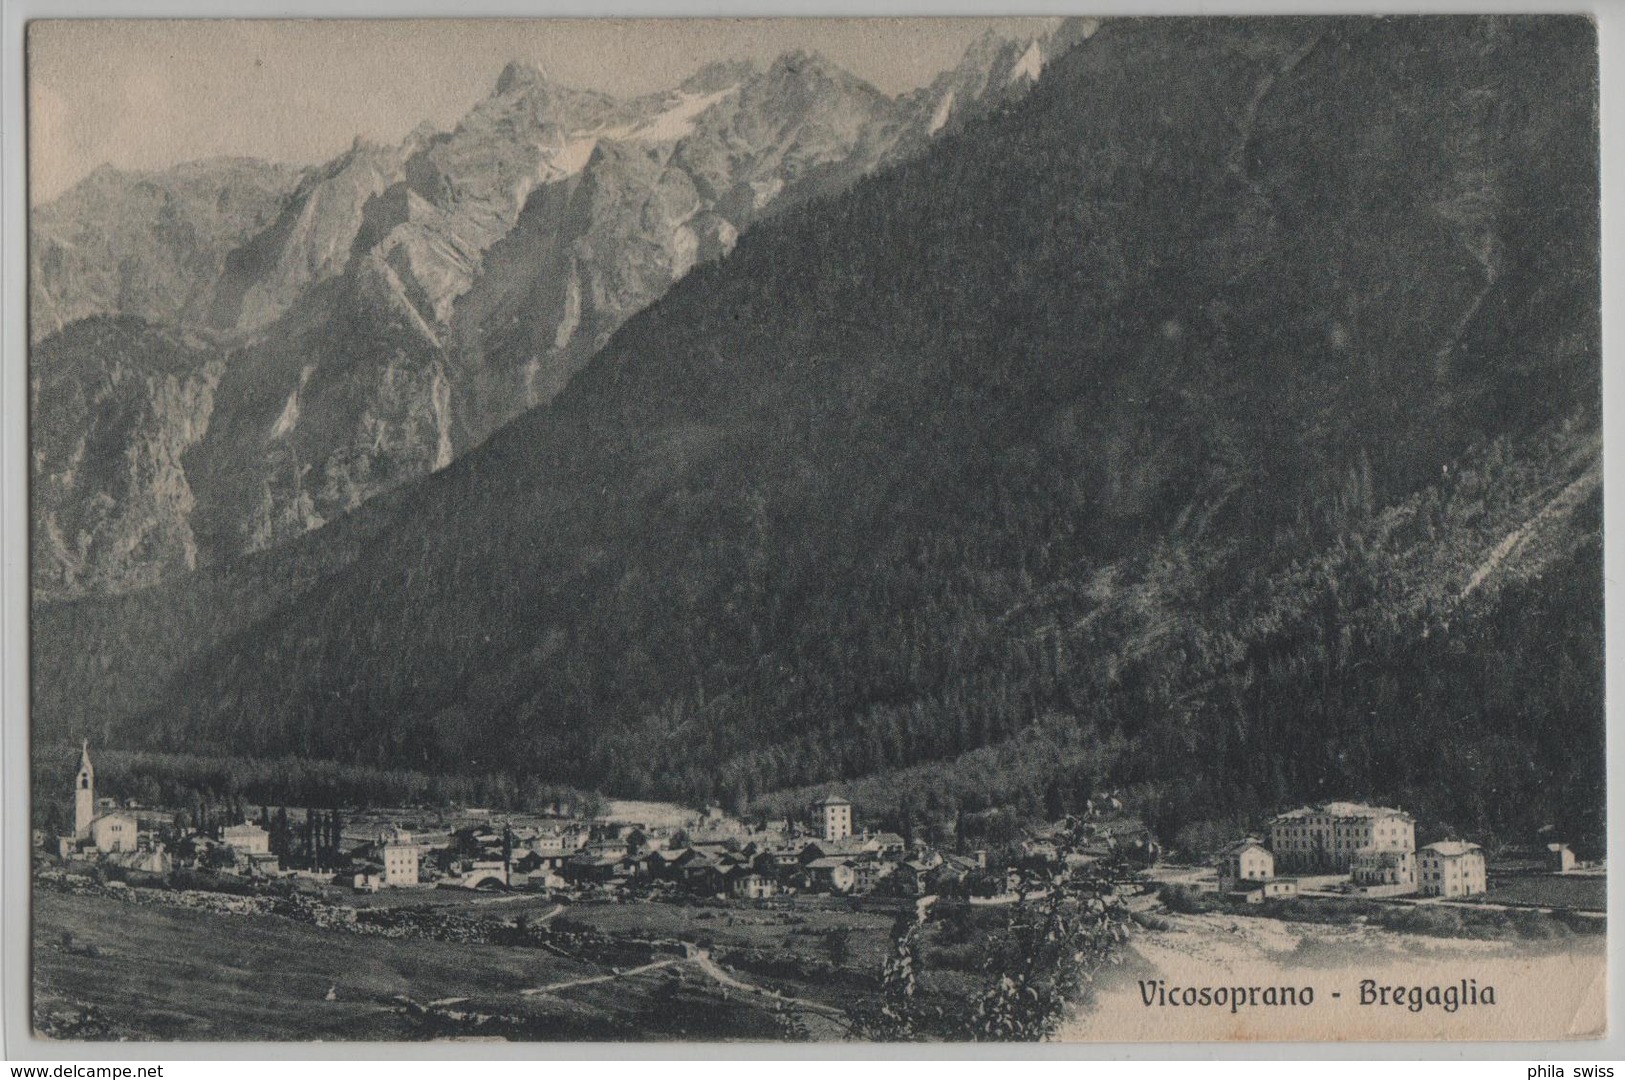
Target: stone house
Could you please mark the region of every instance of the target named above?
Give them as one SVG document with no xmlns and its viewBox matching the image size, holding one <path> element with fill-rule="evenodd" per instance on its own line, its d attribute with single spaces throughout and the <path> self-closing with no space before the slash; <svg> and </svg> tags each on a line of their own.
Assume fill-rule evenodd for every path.
<svg viewBox="0 0 1625 1080">
<path fill-rule="evenodd" d="M 1482 894 L 1487 891 L 1487 876 L 1486 863 L 1482 849 L 1476 844 L 1460 841 L 1444 841 L 1425 846 L 1418 854 L 1418 889 L 1422 894 L 1447 898 Z"/>
<path fill-rule="evenodd" d="M 1219 854 L 1218 865 L 1221 888 L 1227 891 L 1242 882 L 1269 880 L 1275 878 L 1275 857 L 1261 841 L 1249 837 L 1228 846 Z"/>
</svg>

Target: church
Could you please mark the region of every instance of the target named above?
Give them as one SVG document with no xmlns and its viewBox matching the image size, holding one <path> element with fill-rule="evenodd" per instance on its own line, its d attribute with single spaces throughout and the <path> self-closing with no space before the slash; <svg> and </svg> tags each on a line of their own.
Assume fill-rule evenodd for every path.
<svg viewBox="0 0 1625 1080">
<path fill-rule="evenodd" d="M 95 795 L 95 775 L 88 748 L 88 740 L 82 744 L 81 760 L 74 787 L 74 830 L 73 835 L 58 837 L 58 853 L 64 858 L 88 854 L 116 854 L 138 851 L 138 822 L 136 816 L 116 810 L 101 813 Z"/>
</svg>

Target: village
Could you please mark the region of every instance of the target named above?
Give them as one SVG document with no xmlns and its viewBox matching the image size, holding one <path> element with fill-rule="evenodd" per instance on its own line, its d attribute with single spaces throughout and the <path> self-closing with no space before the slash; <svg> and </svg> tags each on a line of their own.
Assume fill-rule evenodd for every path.
<svg viewBox="0 0 1625 1080">
<path fill-rule="evenodd" d="M 910 846 L 896 833 L 858 829 L 851 802 L 833 793 L 813 807 L 809 820 L 745 823 L 712 805 L 679 822 L 632 820 L 574 817 L 565 809 L 497 817 L 478 807 L 429 816 L 413 811 L 262 808 L 256 818 L 229 806 L 213 816 L 207 807 L 178 812 L 130 805 L 97 794 L 89 746 L 83 748 L 74 791 L 74 833 L 49 841 L 58 858 L 149 875 L 196 869 L 261 882 L 293 878 L 365 893 L 398 889 L 453 888 L 478 891 L 528 891 L 572 897 L 672 893 L 751 900 L 801 893 L 913 896 L 942 893 L 994 896 L 1008 890 L 1007 876 L 990 871 L 986 852 L 942 853 L 923 845 Z M 1107 828 L 1100 843 L 1116 840 Z"/>
<path fill-rule="evenodd" d="M 1605 872 L 1561 843 L 1491 856 L 1464 838 L 1417 845 L 1418 821 L 1401 809 L 1344 800 L 1290 810 L 1213 853 L 1168 852 L 1139 816 L 1108 795 L 1060 821 L 1033 824 L 997 848 L 923 838 L 871 827 L 853 801 L 828 788 L 798 817 L 749 821 L 718 808 L 597 799 L 506 813 L 483 808 L 253 808 L 234 800 L 160 809 L 99 792 L 91 747 L 82 745 L 72 790 L 73 834 L 35 834 L 36 938 L 50 991 L 36 1001 L 40 1029 L 59 1035 L 137 1037 L 174 1027 L 178 999 L 159 994 L 97 1005 L 91 987 L 110 977 L 183 982 L 200 951 L 229 963 L 248 942 L 302 975 L 266 1014 L 263 985 L 252 978 L 186 1010 L 203 1010 L 196 1024 L 275 1016 L 266 1038 L 324 1023 L 334 1035 L 411 1038 L 498 1032 L 508 1038 L 625 1038 L 654 1028 L 674 1037 L 763 1036 L 842 1038 L 850 1011 L 877 993 L 896 920 L 929 904 L 933 913 L 922 983 L 936 996 L 973 993 L 988 943 L 1023 903 L 1041 902 L 1051 883 L 1098 874 L 1149 956 L 1195 947 L 1225 926 L 1334 924 L 1362 934 L 1392 932 L 1515 940 L 1601 933 Z"/>
<path fill-rule="evenodd" d="M 433 888 L 538 893 L 563 899 L 681 896 L 753 901 L 807 894 L 847 897 L 949 896 L 984 903 L 1010 901 L 1022 865 L 1061 863 L 1076 867 L 1115 853 L 1125 856 L 1154 882 L 1176 883 L 1251 905 L 1289 898 L 1484 900 L 1492 889 L 1485 850 L 1470 840 L 1451 838 L 1417 846 L 1417 822 L 1405 810 L 1339 800 L 1276 815 L 1264 833 L 1241 838 L 1204 859 L 1164 862 L 1162 844 L 1139 819 L 1108 808 L 1082 823 L 1083 848 L 1063 851 L 1055 840 L 1065 821 L 1032 828 L 1013 850 L 942 850 L 931 843 L 865 827 L 851 802 L 833 791 L 815 803 L 803 818 L 746 822 L 713 805 L 689 814 L 663 804 L 628 804 L 629 812 L 582 817 L 561 805 L 526 814 L 496 815 L 479 807 L 432 813 L 420 810 L 259 809 L 256 816 L 240 805 L 175 811 L 143 807 L 98 794 L 88 742 L 74 782 L 74 833 L 48 842 L 58 859 L 159 877 L 180 869 L 228 876 L 251 883 L 290 879 L 362 893 Z M 1555 841 L 1512 865 L 1518 873 L 1601 878 L 1603 867 L 1580 860 L 1568 844 Z"/>
</svg>

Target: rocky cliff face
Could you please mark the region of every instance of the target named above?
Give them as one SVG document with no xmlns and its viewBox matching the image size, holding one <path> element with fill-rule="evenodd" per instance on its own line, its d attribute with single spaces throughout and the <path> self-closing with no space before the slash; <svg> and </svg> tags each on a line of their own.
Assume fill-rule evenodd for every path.
<svg viewBox="0 0 1625 1080">
<path fill-rule="evenodd" d="M 349 265 L 353 247 L 372 201 L 403 175 L 405 147 L 383 147 L 357 140 L 351 150 L 320 168 L 309 171 L 285 201 L 274 223 L 231 254 L 211 294 L 208 322 L 215 328 L 227 331 L 255 331 L 281 317 L 307 290 L 343 272 Z"/>
<path fill-rule="evenodd" d="M 197 565 L 197 546 L 189 523 L 195 500 L 181 458 L 206 432 L 223 366 L 216 355 L 129 318 L 98 317 L 79 321 L 37 349 L 32 380 L 33 574 L 36 591 L 48 596 L 117 591 L 150 583 Z"/>
<path fill-rule="evenodd" d="M 323 525 L 379 493 L 449 463 L 449 391 L 440 354 L 426 336 L 424 321 L 407 297 L 407 288 L 387 258 L 371 255 L 352 266 L 346 276 L 304 298 L 279 325 L 279 332 L 229 355 L 208 434 L 189 449 L 183 462 L 197 499 L 191 520 L 202 561 L 208 563 L 263 549 Z"/>
<path fill-rule="evenodd" d="M 346 514 L 380 492 L 443 466 L 524 410 L 551 400 L 617 329 L 700 263 L 726 256 L 744 228 L 787 207 L 843 190 L 868 172 L 909 157 L 976 110 L 1032 86 L 1045 43 L 989 38 L 927 91 L 893 99 L 814 54 L 788 53 L 763 70 L 742 62 L 710 65 L 673 90 L 627 101 L 558 85 L 532 66 L 509 64 L 491 93 L 450 132 L 417 129 L 398 147 L 365 143 L 304 174 L 245 163 L 176 169 L 159 208 L 113 229 L 89 209 L 114 178 L 99 175 L 36 217 L 45 269 L 36 271 L 33 303 L 53 330 L 87 313 L 122 312 L 211 341 L 214 380 L 171 466 L 190 495 L 165 503 L 162 532 L 188 536 L 187 555 L 100 576 L 53 574 L 35 580 L 42 599 L 148 584 L 179 568 L 261 550 Z M 146 291 L 90 273 L 65 255 L 67 234 L 93 237 L 107 250 L 94 261 L 121 265 Z M 145 267 L 183 265 L 184 279 Z"/>
<path fill-rule="evenodd" d="M 202 321 L 213 289 L 233 251 L 263 231 L 277 216 L 284 200 L 300 178 L 298 168 L 242 159 L 220 159 L 184 164 L 162 172 L 131 172 L 102 167 L 57 199 L 32 213 L 30 243 L 30 336 L 35 343 L 77 320 L 100 315 L 132 315 L 150 322 L 183 325 Z"/>
<path fill-rule="evenodd" d="M 534 190 L 512 233 L 488 262 L 479 280 L 457 303 L 450 340 L 457 450 L 467 449 L 525 409 L 548 401 L 627 318 L 646 307 L 699 263 L 728 254 L 743 229 L 784 206 L 842 189 L 896 152 L 911 129 L 903 121 L 914 112 L 912 100 L 895 101 L 815 55 L 793 52 L 761 72 L 747 65 L 717 65 L 700 72 L 676 91 L 640 102 L 640 119 L 578 135 L 573 143 L 580 170 L 546 181 Z"/>
</svg>

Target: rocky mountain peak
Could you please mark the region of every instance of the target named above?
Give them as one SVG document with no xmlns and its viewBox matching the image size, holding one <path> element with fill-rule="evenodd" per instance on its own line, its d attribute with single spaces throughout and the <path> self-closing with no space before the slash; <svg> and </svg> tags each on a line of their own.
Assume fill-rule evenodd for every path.
<svg viewBox="0 0 1625 1080">
<path fill-rule="evenodd" d="M 515 59 L 508 62 L 500 74 L 496 84 L 495 93 L 500 96 L 519 91 L 523 91 L 547 84 L 547 78 L 542 68 L 532 62 Z"/>
<path fill-rule="evenodd" d="M 861 84 L 860 80 L 816 51 L 798 48 L 779 55 L 768 70 L 768 77 L 773 80 L 789 79 L 807 82 L 831 82 Z"/>
<path fill-rule="evenodd" d="M 715 61 L 701 68 L 682 82 L 679 87 L 680 91 L 691 94 L 710 94 L 738 85 L 760 74 L 758 66 L 749 60 Z"/>
<path fill-rule="evenodd" d="M 1011 44 L 1011 39 L 990 28 L 968 46 L 957 67 L 961 70 L 969 68 L 985 67 L 996 60 Z"/>
<path fill-rule="evenodd" d="M 927 106 L 958 122 L 978 110 L 990 79 L 1001 83 L 1028 43 L 991 36 L 971 64 L 980 76 L 942 87 L 926 106 L 917 94 L 896 100 L 812 50 L 789 50 L 768 65 L 733 59 L 707 64 L 671 90 L 625 99 L 552 81 L 537 64 L 518 58 L 504 66 L 491 93 L 447 131 L 423 123 L 395 147 L 361 138 L 323 165 L 298 170 L 253 162 L 193 164 L 160 176 L 99 170 L 71 200 L 39 211 L 36 308 L 40 338 L 87 314 L 131 310 L 161 329 L 199 325 L 233 340 L 232 372 L 208 398 L 210 431 L 185 441 L 189 498 L 164 504 L 189 531 L 197 565 L 218 563 L 342 516 L 382 490 L 415 478 L 480 442 L 525 409 L 549 401 L 618 328 L 696 266 L 730 252 L 742 230 L 781 209 L 844 190 L 857 178 L 918 153 L 935 130 Z M 103 589 L 102 577 L 77 572 L 60 578 L 58 596 Z M 283 457 L 271 462 L 258 450 L 264 432 L 275 430 Z M 100 498 L 103 490 L 68 484 L 61 499 Z M 146 584 L 153 577 L 134 565 L 106 575 Z M 129 281 L 130 252 L 144 253 L 145 275 Z M 176 230 L 165 223 L 182 212 L 197 228 Z M 168 558 L 163 573 L 191 564 Z"/>
<path fill-rule="evenodd" d="M 123 171 L 117 168 L 110 163 L 103 163 L 87 174 L 75 187 L 81 187 L 85 188 L 122 181 L 126 175 Z"/>
<path fill-rule="evenodd" d="M 421 152 L 434 143 L 441 133 L 435 125 L 427 120 L 420 123 L 409 132 L 402 144 L 401 150 L 403 157 L 409 158 L 413 155 Z"/>
</svg>

